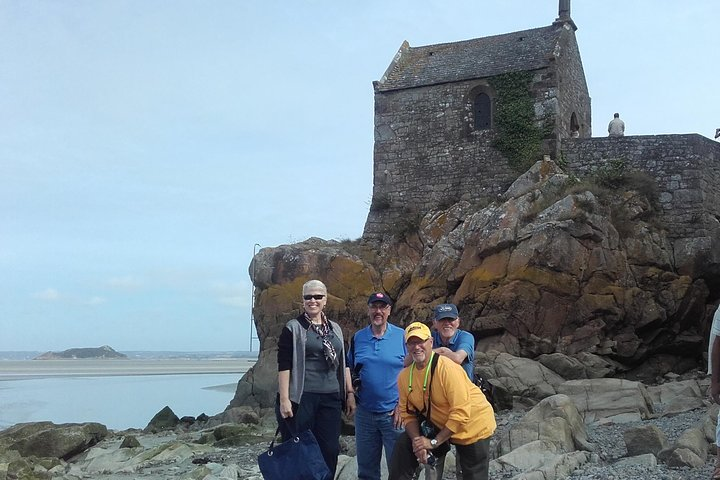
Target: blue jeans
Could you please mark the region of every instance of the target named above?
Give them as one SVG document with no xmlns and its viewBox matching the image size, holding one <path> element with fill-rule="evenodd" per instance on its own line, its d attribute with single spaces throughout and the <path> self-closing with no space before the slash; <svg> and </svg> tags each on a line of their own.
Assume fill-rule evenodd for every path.
<svg viewBox="0 0 720 480">
<path fill-rule="evenodd" d="M 397 438 L 403 432 L 402 428 L 396 429 L 393 424 L 392 412 L 386 412 L 376 413 L 369 411 L 358 404 L 355 414 L 356 457 L 358 466 L 358 479 L 363 480 L 380 480 L 381 474 L 380 464 L 383 446 L 385 450 L 386 461 L 389 468 L 394 446 Z"/>
</svg>

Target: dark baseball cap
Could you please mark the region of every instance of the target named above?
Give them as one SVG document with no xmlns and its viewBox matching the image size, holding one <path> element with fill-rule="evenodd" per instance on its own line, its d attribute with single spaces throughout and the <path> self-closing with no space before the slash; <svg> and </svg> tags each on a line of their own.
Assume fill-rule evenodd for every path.
<svg viewBox="0 0 720 480">
<path fill-rule="evenodd" d="M 434 320 L 439 320 L 445 318 L 452 318 L 454 319 L 459 317 L 458 308 L 453 304 L 439 304 L 434 309 Z"/>
<path fill-rule="evenodd" d="M 371 304 L 377 302 L 382 302 L 388 305 L 392 305 L 392 302 L 388 296 L 383 293 L 379 292 L 378 292 L 371 294 L 368 300 L 368 304 Z"/>
</svg>

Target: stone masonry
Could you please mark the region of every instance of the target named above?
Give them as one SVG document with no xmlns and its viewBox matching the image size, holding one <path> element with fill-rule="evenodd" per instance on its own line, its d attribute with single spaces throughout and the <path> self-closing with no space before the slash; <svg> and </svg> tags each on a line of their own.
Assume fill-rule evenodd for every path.
<svg viewBox="0 0 720 480">
<path fill-rule="evenodd" d="M 705 252 L 707 263 L 716 264 L 720 262 L 720 144 L 698 134 L 677 134 L 673 135 L 664 135 L 563 139 L 561 148 L 562 157 L 569 171 L 581 177 L 591 174 L 593 170 L 613 159 L 622 160 L 628 168 L 644 172 L 655 178 L 660 193 L 659 200 L 662 210 L 663 224 L 674 244 L 677 265 L 684 265 L 683 256 L 690 255 L 697 258 L 699 253 Z"/>
</svg>

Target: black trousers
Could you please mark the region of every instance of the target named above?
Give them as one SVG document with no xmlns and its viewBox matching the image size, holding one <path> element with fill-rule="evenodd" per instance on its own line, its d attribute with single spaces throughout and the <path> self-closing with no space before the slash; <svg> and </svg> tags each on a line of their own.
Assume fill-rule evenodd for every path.
<svg viewBox="0 0 720 480">
<path fill-rule="evenodd" d="M 463 473 L 463 480 L 488 480 L 490 436 L 468 445 L 455 445 L 459 462 Z M 406 432 L 402 433 L 396 442 L 391 461 L 388 480 L 411 480 L 419 464 L 412 447 L 412 442 Z M 438 456 L 436 467 L 438 474 L 437 478 L 442 478 L 445 455 L 449 449 L 442 445 L 432 452 Z"/>
<path fill-rule="evenodd" d="M 276 401 L 276 416 L 283 441 L 289 439 L 291 435 L 287 422 L 294 422 L 293 427 L 297 433 L 310 429 L 316 438 L 326 464 L 334 478 L 337 466 L 337 462 L 340 449 L 339 441 L 341 426 L 342 403 L 337 392 L 325 394 L 319 393 L 303 392 L 300 403 L 298 404 L 293 403 L 293 418 L 283 419 L 279 413 L 279 401 Z"/>
</svg>

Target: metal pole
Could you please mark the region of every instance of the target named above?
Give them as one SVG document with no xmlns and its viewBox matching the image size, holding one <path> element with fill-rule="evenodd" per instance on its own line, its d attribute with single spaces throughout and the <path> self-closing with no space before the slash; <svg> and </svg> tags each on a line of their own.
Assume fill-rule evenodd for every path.
<svg viewBox="0 0 720 480">
<path fill-rule="evenodd" d="M 253 247 L 252 271 L 251 276 L 252 287 L 251 292 L 251 308 L 250 323 L 251 321 L 250 330 L 250 340 L 249 338 L 250 352 L 254 351 L 253 350 L 253 339 L 258 338 L 253 335 L 253 329 L 255 326 L 254 316 L 255 294 L 255 264 L 256 248 L 262 246 L 256 242 Z"/>
</svg>

